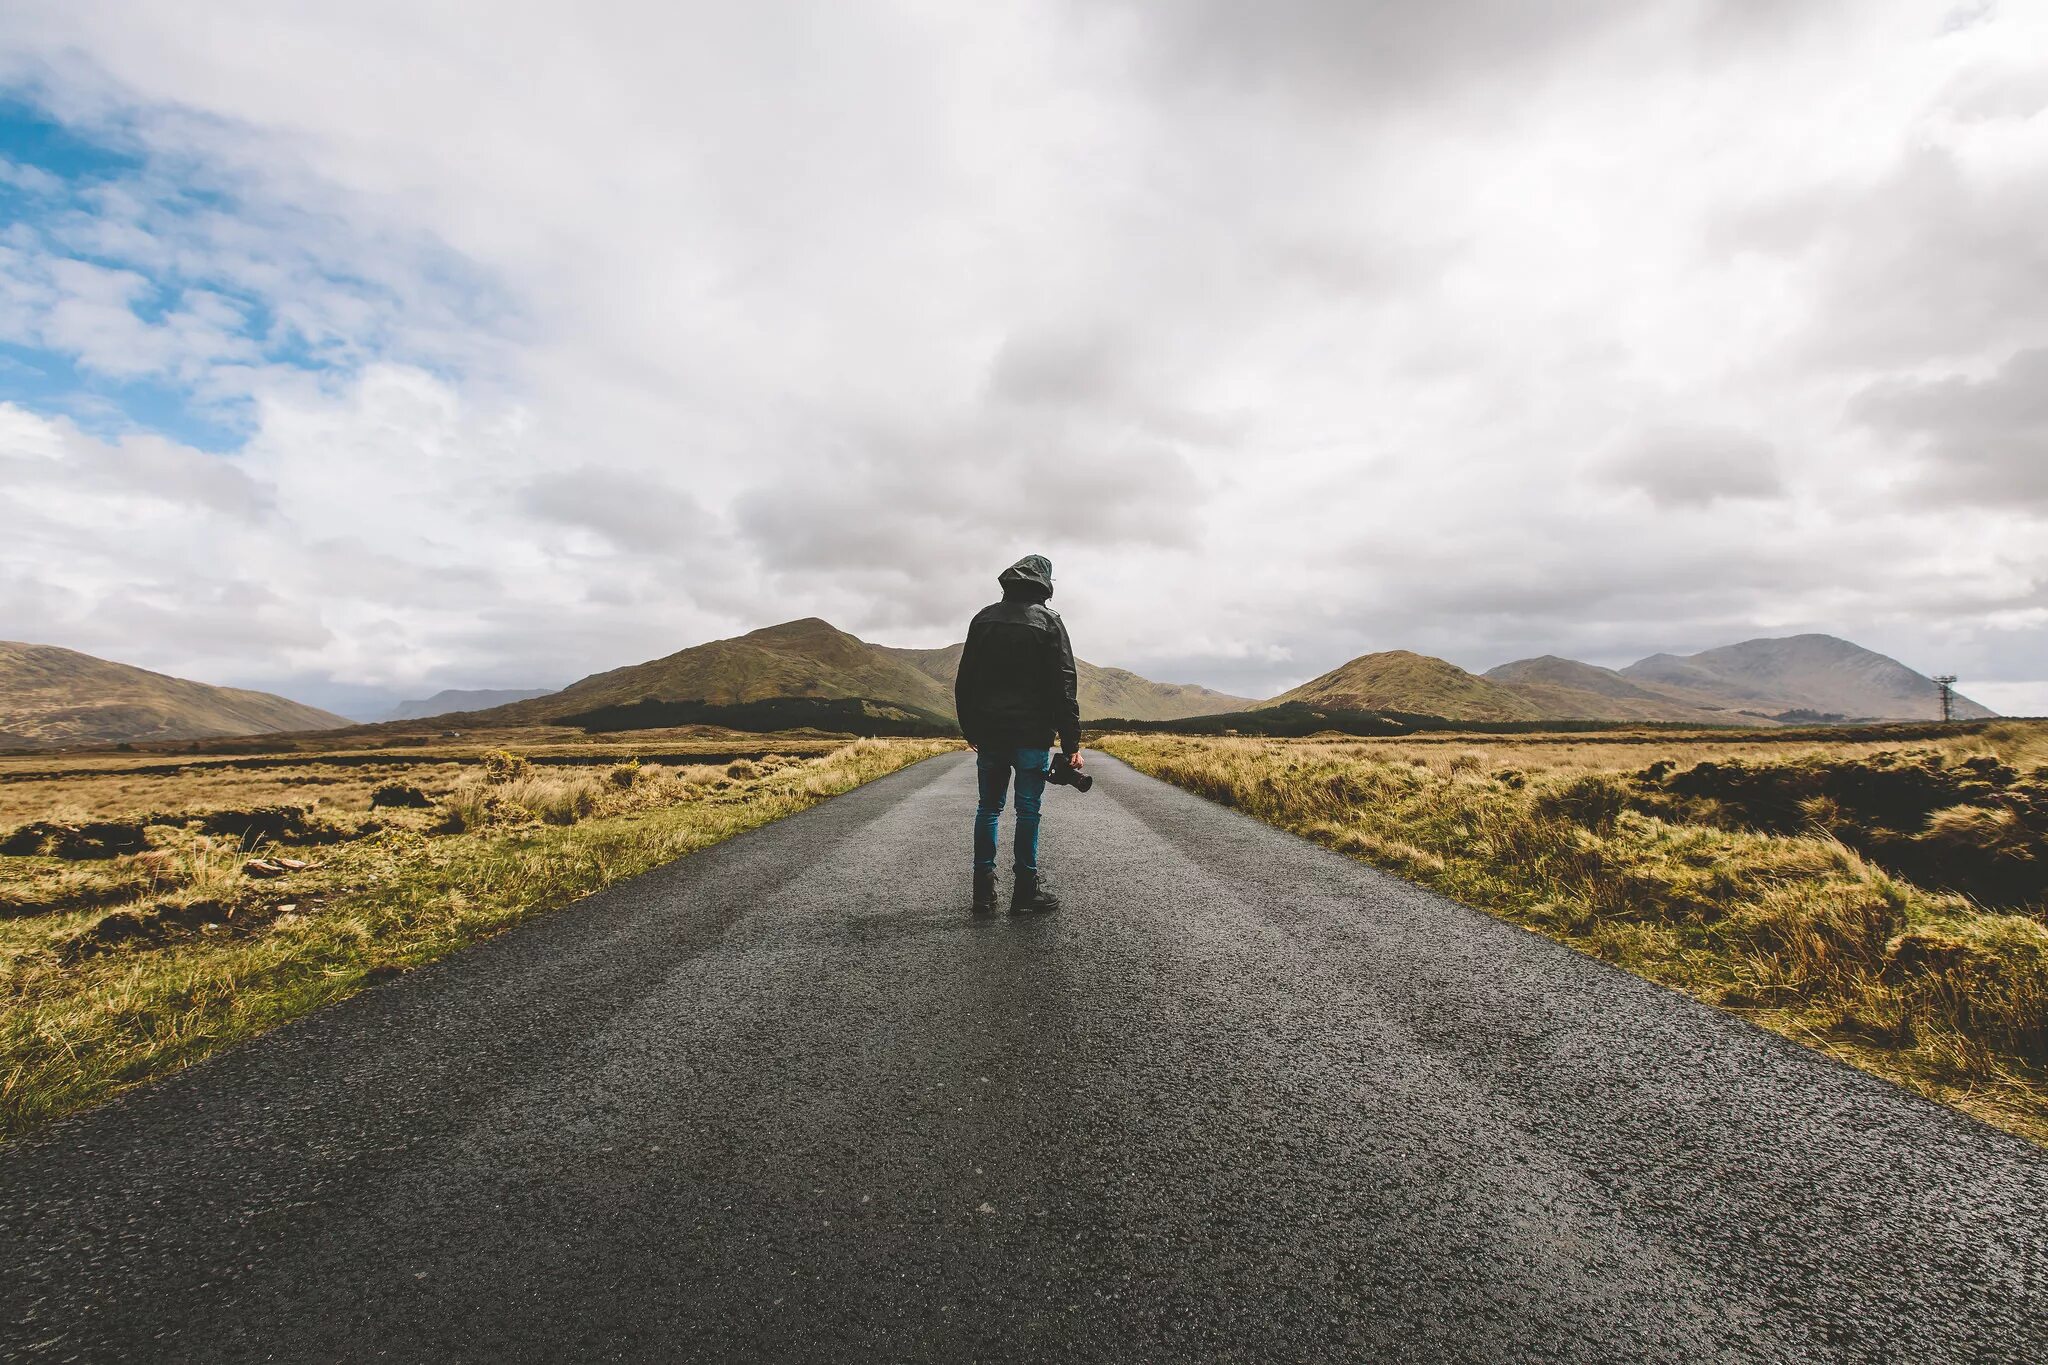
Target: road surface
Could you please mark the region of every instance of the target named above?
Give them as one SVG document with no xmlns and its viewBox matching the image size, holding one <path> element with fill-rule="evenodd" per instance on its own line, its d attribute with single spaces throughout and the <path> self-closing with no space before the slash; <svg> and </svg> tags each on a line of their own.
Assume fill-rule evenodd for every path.
<svg viewBox="0 0 2048 1365">
<path fill-rule="evenodd" d="M 2048 1360 L 2048 1161 L 2038 1150 L 1601 964 L 1100 759 L 1094 793 L 1048 792 L 1047 859 L 1069 908 L 1051 919 L 971 918 L 965 848 L 973 773 L 964 754 L 933 760 L 516 929 L 0 1153 L 0 1359 L 197 1361 L 911 1359 Z"/>
</svg>

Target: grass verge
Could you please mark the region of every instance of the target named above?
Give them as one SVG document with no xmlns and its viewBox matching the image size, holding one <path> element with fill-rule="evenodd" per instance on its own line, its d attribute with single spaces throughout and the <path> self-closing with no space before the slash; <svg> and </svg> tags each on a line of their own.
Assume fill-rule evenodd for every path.
<svg viewBox="0 0 2048 1365">
<path fill-rule="evenodd" d="M 148 836 L 144 852 L 65 858 L 56 834 L 44 839 L 45 853 L 0 858 L 0 962 L 7 974 L 7 1002 L 0 1024 L 0 1137 L 10 1137 L 181 1067 L 364 987 L 492 935 L 525 916 L 558 908 L 605 886 L 783 817 L 955 745 L 923 740 L 858 740 L 811 759 L 773 753 L 714 765 L 647 766 L 631 760 L 581 768 L 534 768 L 520 754 L 495 754 L 488 763 L 405 771 L 416 786 L 378 785 L 387 773 L 265 772 L 248 778 L 258 800 L 320 788 L 310 819 L 301 807 L 224 808 L 238 789 L 212 772 L 197 810 L 134 810 L 134 803 L 176 797 L 177 779 L 142 790 L 117 771 L 36 789 L 58 822 L 123 817 Z"/>
<path fill-rule="evenodd" d="M 2048 924 L 2037 900 L 2048 767 L 2034 766 L 2048 733 L 2012 725 L 1955 747 L 1817 746 L 1812 752 L 1754 757 L 1739 740 L 1655 738 L 1630 746 L 1473 745 L 1108 736 L 1098 746 L 1132 766 L 1722 1008 L 1984 1120 L 2048 1146 Z M 1945 885 L 1998 888 L 2021 903 L 1991 906 L 1953 890 L 1935 890 L 1886 868 L 1888 862 Z"/>
</svg>

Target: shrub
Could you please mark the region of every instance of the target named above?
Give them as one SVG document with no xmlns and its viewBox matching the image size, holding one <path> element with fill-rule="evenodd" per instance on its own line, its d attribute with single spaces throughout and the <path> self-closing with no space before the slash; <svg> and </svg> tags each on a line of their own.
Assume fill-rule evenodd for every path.
<svg viewBox="0 0 2048 1365">
<path fill-rule="evenodd" d="M 1628 802 L 1628 793 L 1616 778 L 1606 774 L 1585 774 L 1539 794 L 1535 803 L 1537 813 L 1548 818 L 1563 819 L 1598 832 L 1611 831 Z"/>
<path fill-rule="evenodd" d="M 628 761 L 613 765 L 607 772 L 607 780 L 611 785 L 624 789 L 631 789 L 641 776 L 641 764 L 637 757 Z"/>
<path fill-rule="evenodd" d="M 1897 884 L 1878 876 L 1861 883 L 1791 882 L 1769 890 L 1753 904 L 1742 908 L 1730 921 L 1731 933 L 1769 977 L 1797 987 L 1814 980 L 1841 982 L 1858 975 L 1872 975 L 1881 969 L 1890 940 L 1906 928 L 1905 897 Z"/>
<path fill-rule="evenodd" d="M 530 775 L 533 766 L 526 757 L 503 750 L 493 750 L 483 755 L 483 764 L 486 778 L 493 782 L 506 782 L 521 779 Z"/>
<path fill-rule="evenodd" d="M 1981 1037 L 2036 1066 L 2048 1064 L 2048 928 L 2019 916 L 1986 916 L 1981 923 L 1949 929 L 1918 930 L 1900 935 L 1890 946 L 1881 976 L 1895 991 L 1906 1014 L 1915 1019 Z"/>
<path fill-rule="evenodd" d="M 547 825 L 570 825 L 595 813 L 599 806 L 598 787 L 588 780 L 571 780 L 548 784 L 529 795 L 530 807 Z"/>
<path fill-rule="evenodd" d="M 471 785 L 458 788 L 443 799 L 441 817 L 432 828 L 439 833 L 457 834 L 479 829 L 489 821 L 496 805 L 496 797 L 483 787 Z"/>
</svg>

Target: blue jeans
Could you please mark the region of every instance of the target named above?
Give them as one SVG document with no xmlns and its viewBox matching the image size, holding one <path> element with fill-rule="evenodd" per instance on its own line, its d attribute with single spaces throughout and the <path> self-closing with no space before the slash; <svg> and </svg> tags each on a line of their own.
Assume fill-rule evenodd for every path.
<svg viewBox="0 0 2048 1365">
<path fill-rule="evenodd" d="M 1042 794 L 1051 753 L 1050 748 L 983 749 L 977 752 L 979 799 L 974 826 L 974 865 L 977 870 L 995 870 L 999 820 L 1014 770 L 1016 798 L 1014 866 L 1019 871 L 1036 872 Z"/>
</svg>

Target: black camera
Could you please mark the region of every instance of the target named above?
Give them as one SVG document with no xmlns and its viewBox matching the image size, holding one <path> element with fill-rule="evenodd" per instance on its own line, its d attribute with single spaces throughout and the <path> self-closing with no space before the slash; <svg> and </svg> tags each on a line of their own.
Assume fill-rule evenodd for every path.
<svg viewBox="0 0 2048 1365">
<path fill-rule="evenodd" d="M 1062 752 L 1055 755 L 1045 776 L 1048 784 L 1069 786 L 1084 793 L 1091 789 L 1094 781 L 1092 776 L 1074 769 L 1070 755 Z"/>
</svg>

